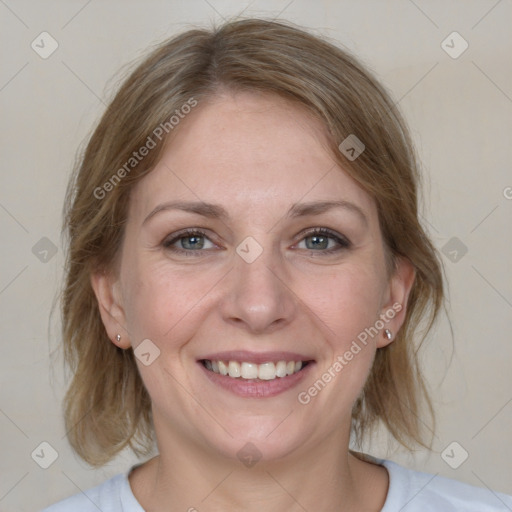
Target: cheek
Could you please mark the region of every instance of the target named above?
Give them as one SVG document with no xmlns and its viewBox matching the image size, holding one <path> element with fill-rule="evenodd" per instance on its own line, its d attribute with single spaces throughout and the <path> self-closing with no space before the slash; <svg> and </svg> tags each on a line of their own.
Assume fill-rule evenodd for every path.
<svg viewBox="0 0 512 512">
<path fill-rule="evenodd" d="M 170 301 L 177 295 L 169 293 L 173 285 L 172 280 L 156 268 L 153 268 L 140 258 L 132 257 L 125 260 L 121 277 L 123 285 L 123 302 L 128 330 L 132 338 L 132 344 L 136 345 L 140 339 L 148 338 L 158 343 L 164 333 L 172 327 L 173 323 L 172 312 L 179 313 Z"/>
<path fill-rule="evenodd" d="M 164 261 L 154 261 L 148 256 L 139 258 L 131 258 L 126 264 L 126 268 L 131 269 L 124 275 L 124 283 L 125 311 L 129 332 L 139 339 L 150 338 L 158 344 L 168 344 L 173 338 L 186 339 L 188 335 L 182 331 L 191 325 L 190 319 L 202 309 L 201 300 L 217 279 L 212 273 L 203 273 L 200 280 L 187 270 L 172 270 L 169 264 Z"/>
<path fill-rule="evenodd" d="M 315 312 L 327 327 L 333 348 L 341 349 L 365 329 L 373 325 L 378 318 L 382 294 L 382 279 L 377 269 L 372 266 L 354 265 L 348 265 L 333 272 L 318 276 L 314 279 L 304 278 L 301 285 L 301 298 L 310 309 Z"/>
<path fill-rule="evenodd" d="M 315 279 L 305 278 L 302 282 L 302 296 L 306 305 L 314 314 L 309 317 L 318 319 L 317 324 L 325 335 L 322 346 L 323 354 L 316 373 L 303 387 L 298 398 L 300 404 L 313 403 L 317 409 L 322 411 L 324 421 L 333 428 L 338 428 L 348 422 L 354 403 L 360 395 L 372 366 L 376 349 L 375 342 L 377 338 L 368 335 L 366 329 L 374 325 L 378 316 L 383 281 L 377 265 L 348 264 L 324 275 L 317 275 Z"/>
</svg>

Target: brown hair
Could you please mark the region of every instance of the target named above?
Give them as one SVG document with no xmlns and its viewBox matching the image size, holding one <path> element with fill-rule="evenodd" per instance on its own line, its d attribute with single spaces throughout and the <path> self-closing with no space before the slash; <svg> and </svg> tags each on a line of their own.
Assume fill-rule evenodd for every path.
<svg viewBox="0 0 512 512">
<path fill-rule="evenodd" d="M 330 134 L 333 156 L 376 202 L 383 236 L 392 264 L 396 257 L 405 257 L 414 265 L 416 276 L 409 298 L 406 319 L 392 344 L 377 351 L 372 370 L 361 395 L 353 408 L 353 430 L 360 441 L 380 420 L 398 441 L 409 448 L 414 441 L 425 446 L 422 435 L 421 404 L 425 403 L 432 420 L 433 411 L 419 366 L 415 336 L 419 325 L 426 320 L 425 336 L 437 315 L 443 299 L 442 269 L 438 255 L 419 222 L 417 189 L 418 167 L 406 125 L 389 95 L 371 74 L 350 54 L 327 41 L 289 24 L 258 19 L 231 21 L 218 28 L 210 30 L 193 29 L 166 41 L 151 52 L 126 79 L 104 113 L 75 169 L 66 194 L 64 229 L 67 251 L 61 309 L 65 360 L 73 375 L 64 400 L 66 428 L 71 445 L 84 460 L 95 466 L 103 465 L 128 445 L 138 455 L 149 454 L 154 441 L 150 398 L 139 375 L 132 350 L 121 350 L 110 341 L 104 328 L 90 280 L 92 272 L 112 269 L 121 246 L 130 193 L 134 185 L 153 168 L 158 160 L 166 137 L 158 138 L 155 133 L 170 133 L 177 126 L 171 118 L 187 111 L 182 107 L 212 96 L 221 89 L 258 91 L 277 94 L 305 108 L 322 121 Z M 351 162 L 339 150 L 338 145 L 351 134 L 355 134 L 365 144 L 365 151 Z M 141 147 L 149 145 L 149 137 L 154 144 L 141 161 L 130 160 Z"/>
</svg>

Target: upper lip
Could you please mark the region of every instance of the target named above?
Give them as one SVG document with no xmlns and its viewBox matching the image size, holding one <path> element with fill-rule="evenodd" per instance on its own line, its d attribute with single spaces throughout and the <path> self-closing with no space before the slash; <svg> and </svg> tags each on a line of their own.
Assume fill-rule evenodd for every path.
<svg viewBox="0 0 512 512">
<path fill-rule="evenodd" d="M 288 361 L 313 361 L 314 359 L 305 355 L 287 351 L 257 352 L 252 352 L 244 350 L 237 350 L 235 351 L 224 351 L 210 354 L 200 358 L 198 360 L 225 361 L 230 361 L 247 362 L 256 364 L 260 364 L 268 362 Z"/>
</svg>

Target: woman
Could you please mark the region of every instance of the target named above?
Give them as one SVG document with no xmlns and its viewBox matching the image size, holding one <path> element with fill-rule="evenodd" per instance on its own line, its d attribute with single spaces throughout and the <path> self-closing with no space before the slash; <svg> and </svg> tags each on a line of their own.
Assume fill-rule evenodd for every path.
<svg viewBox="0 0 512 512">
<path fill-rule="evenodd" d="M 84 460 L 98 468 L 128 445 L 139 455 L 149 455 L 156 440 L 158 455 L 91 490 L 49 507 L 46 511 L 77 510 L 128 511 L 185 510 L 346 511 L 511 510 L 512 498 L 401 466 L 348 449 L 352 433 L 359 441 L 380 421 L 403 446 L 427 445 L 420 427 L 433 412 L 415 355 L 419 322 L 431 326 L 443 302 L 442 270 L 435 250 L 417 219 L 417 167 L 408 132 L 391 99 L 369 72 L 343 50 L 289 25 L 255 19 L 228 23 L 214 31 L 191 30 L 168 41 L 152 52 L 122 85 L 91 138 L 68 191 L 65 224 L 69 245 L 62 309 L 65 355 L 74 375 L 66 396 L 65 415 L 71 445 Z"/>
</svg>

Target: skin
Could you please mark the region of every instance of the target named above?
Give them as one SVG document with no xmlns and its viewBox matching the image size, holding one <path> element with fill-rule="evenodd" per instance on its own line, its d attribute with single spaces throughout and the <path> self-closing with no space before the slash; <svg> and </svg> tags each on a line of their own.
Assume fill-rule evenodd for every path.
<svg viewBox="0 0 512 512">
<path fill-rule="evenodd" d="M 396 303 L 405 305 L 415 276 L 411 265 L 402 259 L 391 276 L 386 269 L 384 248 L 375 202 L 336 164 L 326 147 L 327 135 L 323 125 L 296 106 L 269 94 L 223 92 L 199 105 L 176 128 L 157 167 L 133 188 L 121 255 L 115 270 L 95 273 L 91 278 L 107 332 L 114 343 L 126 349 L 148 338 L 160 349 L 160 355 L 149 367 L 138 362 L 140 374 L 151 397 L 159 455 L 130 473 L 132 491 L 145 510 L 196 510 L 293 511 L 305 510 L 379 511 L 384 504 L 388 487 L 388 473 L 383 467 L 360 460 L 348 451 L 351 408 L 363 388 L 376 351 L 391 342 L 380 332 L 305 406 L 297 401 L 298 392 L 307 390 L 350 346 L 353 340 Z M 257 352 L 283 350 L 307 355 L 316 362 L 307 378 L 297 386 L 271 398 L 241 398 L 209 382 L 196 360 L 210 352 L 239 349 Z M 230 217 L 222 220 L 177 210 L 164 210 L 143 221 L 158 204 L 176 200 L 214 203 L 224 207 Z M 342 199 L 360 208 L 366 220 L 349 208 L 337 208 L 315 215 L 287 219 L 286 214 L 291 204 Z M 185 256 L 162 246 L 184 228 L 202 228 L 207 234 L 203 248 Z M 329 253 L 338 243 L 329 237 L 329 245 L 318 247 L 304 230 L 323 226 L 350 240 L 351 246 Z M 246 263 L 235 250 L 248 235 L 254 238 L 264 250 L 253 263 Z M 263 457 L 253 467 L 244 467 L 236 454 L 248 441 L 255 445 Z M 405 307 L 385 324 L 395 335 L 404 321 Z M 172 242 L 175 249 L 189 248 L 190 237 Z"/>
</svg>

